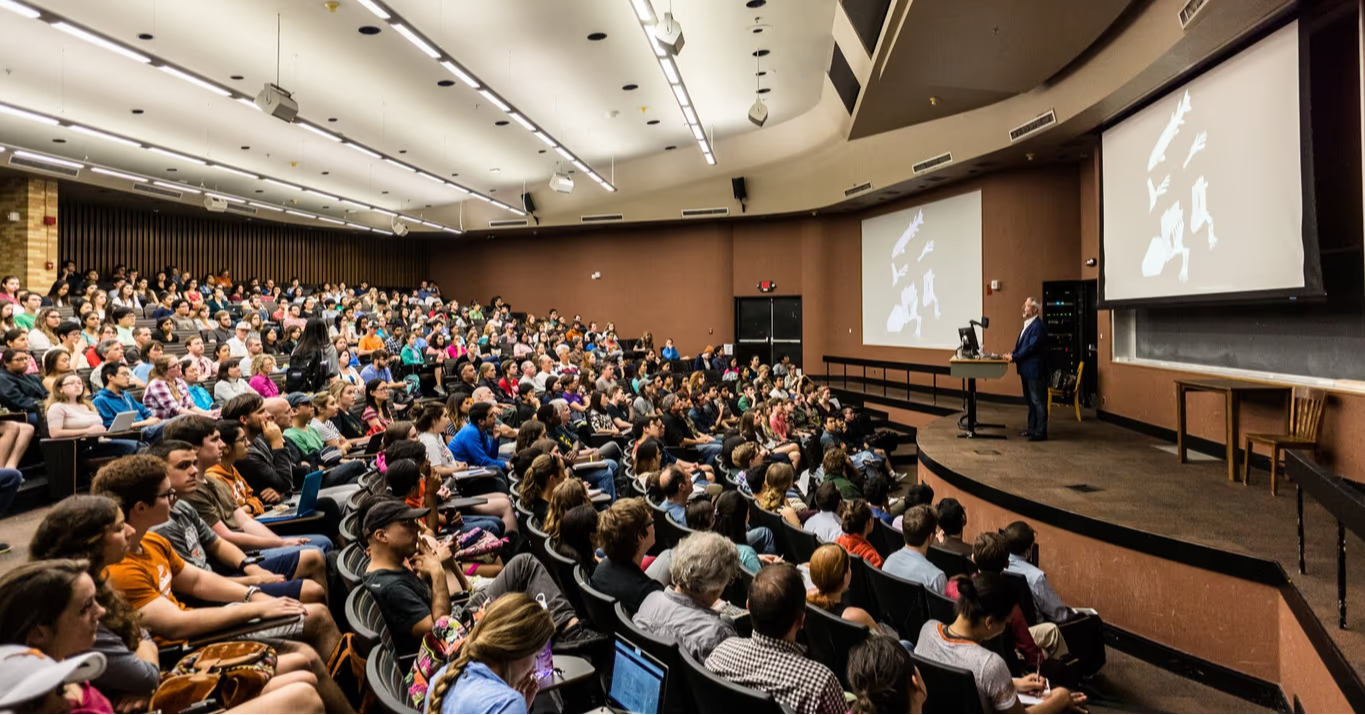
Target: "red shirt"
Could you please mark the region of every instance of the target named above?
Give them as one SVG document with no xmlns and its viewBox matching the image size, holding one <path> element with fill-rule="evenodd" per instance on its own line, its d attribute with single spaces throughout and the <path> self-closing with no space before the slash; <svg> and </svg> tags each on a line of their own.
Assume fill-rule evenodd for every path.
<svg viewBox="0 0 1365 715">
<path fill-rule="evenodd" d="M 1009 628 L 1013 635 L 1015 647 L 1022 653 L 1027 664 L 1031 667 L 1037 667 L 1045 660 L 1045 656 L 1035 642 L 1019 607 L 1015 606 L 1009 620 Z M 959 597 L 957 579 L 948 579 L 945 590 L 945 595 L 955 600 Z"/>
</svg>

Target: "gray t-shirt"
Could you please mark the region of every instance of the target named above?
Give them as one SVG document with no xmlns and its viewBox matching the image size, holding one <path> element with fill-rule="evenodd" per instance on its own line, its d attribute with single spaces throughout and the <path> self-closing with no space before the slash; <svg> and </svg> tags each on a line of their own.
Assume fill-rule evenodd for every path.
<svg viewBox="0 0 1365 715">
<path fill-rule="evenodd" d="M 1018 697 L 1010 672 L 1004 660 L 996 653 L 972 641 L 947 635 L 945 625 L 936 620 L 929 620 L 924 624 L 916 641 L 915 654 L 934 662 L 966 669 L 973 673 L 978 692 L 984 704 L 998 712 L 1005 712 L 1014 707 Z"/>
<path fill-rule="evenodd" d="M 219 537 L 206 523 L 192 504 L 181 499 L 171 508 L 169 520 L 150 529 L 151 532 L 160 535 L 169 541 L 177 554 L 185 561 L 205 570 L 211 570 L 207 550 Z"/>
<path fill-rule="evenodd" d="M 703 662 L 720 643 L 737 635 L 734 626 L 715 611 L 702 607 L 689 597 L 671 588 L 667 590 L 652 592 L 645 598 L 633 619 L 635 625 L 648 632 L 671 637 L 694 658 Z"/>
<path fill-rule="evenodd" d="M 654 408 L 653 405 L 645 396 L 639 396 L 634 401 L 632 407 L 636 418 L 653 413 Z"/>
</svg>

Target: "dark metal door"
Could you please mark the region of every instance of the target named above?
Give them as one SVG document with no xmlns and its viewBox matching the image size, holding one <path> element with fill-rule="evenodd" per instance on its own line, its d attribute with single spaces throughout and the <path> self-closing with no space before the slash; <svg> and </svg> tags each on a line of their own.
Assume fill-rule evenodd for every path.
<svg viewBox="0 0 1365 715">
<path fill-rule="evenodd" d="M 785 355 L 790 357 L 793 364 L 799 367 L 802 362 L 802 309 L 800 296 L 756 297 L 736 298 L 736 334 L 735 353 L 743 365 L 754 355 L 758 355 L 764 364 L 775 364 Z"/>
</svg>

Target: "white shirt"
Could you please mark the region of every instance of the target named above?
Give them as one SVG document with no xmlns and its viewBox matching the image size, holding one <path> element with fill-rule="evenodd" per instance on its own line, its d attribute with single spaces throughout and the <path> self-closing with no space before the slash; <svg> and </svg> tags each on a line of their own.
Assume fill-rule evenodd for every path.
<svg viewBox="0 0 1365 715">
<path fill-rule="evenodd" d="M 226 342 L 230 348 L 230 355 L 234 357 L 246 356 L 249 352 L 247 348 L 244 340 L 235 336 Z"/>
<path fill-rule="evenodd" d="M 821 511 L 809 518 L 803 528 L 807 531 L 813 533 L 824 543 L 834 543 L 843 534 L 841 518 L 833 512 L 827 512 Z"/>
<path fill-rule="evenodd" d="M 1036 315 L 1025 319 L 1020 335 L 1021 337 L 1028 329 L 1033 322 L 1038 319 L 1038 315 Z"/>
</svg>

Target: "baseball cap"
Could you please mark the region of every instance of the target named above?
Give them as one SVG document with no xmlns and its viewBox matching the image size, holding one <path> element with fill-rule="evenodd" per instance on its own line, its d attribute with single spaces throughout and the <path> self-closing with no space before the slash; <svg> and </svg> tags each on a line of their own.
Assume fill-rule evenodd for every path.
<svg viewBox="0 0 1365 715">
<path fill-rule="evenodd" d="M 248 322 L 244 321 L 236 323 L 235 329 L 241 330 L 242 329 L 250 330 L 251 326 Z"/>
<path fill-rule="evenodd" d="M 306 393 L 300 392 L 293 392 L 285 395 L 285 398 L 291 408 L 295 408 L 301 405 L 301 404 L 311 402 L 312 396 Z"/>
<path fill-rule="evenodd" d="M 106 665 L 105 655 L 97 652 L 92 652 L 57 661 L 35 649 L 20 645 L 2 645 L 0 649 L 0 709 L 9 709 L 40 697 L 61 685 L 82 682 L 95 679 L 104 672 Z"/>
<path fill-rule="evenodd" d="M 369 508 L 363 523 L 363 532 L 367 538 L 378 530 L 397 522 L 425 517 L 430 510 L 426 508 L 415 508 L 408 506 L 406 502 L 395 499 L 381 501 Z"/>
</svg>

